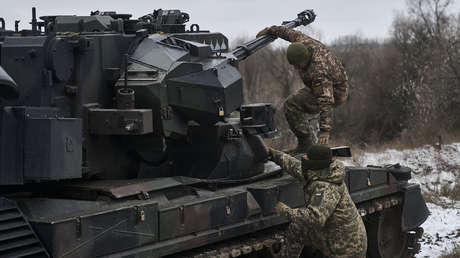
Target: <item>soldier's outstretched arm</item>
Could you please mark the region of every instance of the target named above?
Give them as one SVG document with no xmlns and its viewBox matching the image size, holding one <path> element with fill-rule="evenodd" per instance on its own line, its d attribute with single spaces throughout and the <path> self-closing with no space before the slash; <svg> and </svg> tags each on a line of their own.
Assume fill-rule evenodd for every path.
<svg viewBox="0 0 460 258">
<path fill-rule="evenodd" d="M 293 209 L 283 204 L 280 205 L 279 210 L 280 214 L 289 218 L 292 222 L 309 227 L 324 227 L 327 220 L 332 214 L 341 198 L 340 186 L 325 182 L 317 181 L 312 184 L 317 184 L 313 187 L 314 191 L 312 193 L 310 203 L 306 208 L 299 208 Z"/>
<path fill-rule="evenodd" d="M 278 37 L 291 42 L 296 42 L 313 43 L 314 41 L 315 40 L 306 35 L 301 32 L 282 26 L 278 26 L 274 25 L 276 26 L 271 26 L 269 29 L 269 34 L 273 36 Z"/>
<path fill-rule="evenodd" d="M 302 173 L 301 164 L 301 162 L 297 159 L 281 151 L 276 150 L 272 148 L 270 148 L 270 152 L 272 157 L 272 160 L 277 164 L 287 173 L 299 180 L 303 183 L 305 183 L 305 178 Z"/>
</svg>

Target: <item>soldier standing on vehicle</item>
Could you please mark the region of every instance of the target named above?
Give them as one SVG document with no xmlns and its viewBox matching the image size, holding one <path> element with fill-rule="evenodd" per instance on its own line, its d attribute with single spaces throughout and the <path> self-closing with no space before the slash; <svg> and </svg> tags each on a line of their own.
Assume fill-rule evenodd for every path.
<svg viewBox="0 0 460 258">
<path fill-rule="evenodd" d="M 364 224 L 352 200 L 344 182 L 345 170 L 343 163 L 337 160 L 333 160 L 331 148 L 321 145 L 313 145 L 308 151 L 306 156 L 300 161 L 287 154 L 270 148 L 270 153 L 273 161 L 281 166 L 283 170 L 302 182 L 307 206 L 293 209 L 280 202 L 274 207 L 278 213 L 289 218 L 291 222 L 286 234 L 287 249 L 282 253 L 288 257 L 299 257 L 305 245 L 309 250 L 318 251 L 326 257 L 366 257 L 367 245 L 367 238 Z"/>
<path fill-rule="evenodd" d="M 324 45 L 320 42 L 302 33 L 283 26 L 272 26 L 264 29 L 257 34 L 257 38 L 263 35 L 269 35 L 273 37 L 279 37 L 285 40 L 293 42 L 287 49 L 287 56 L 288 62 L 294 66 L 298 71 L 306 87 L 302 88 L 287 98 L 284 104 L 284 113 L 290 128 L 296 136 L 298 141 L 297 152 L 305 153 L 313 143 L 313 136 L 312 127 L 306 119 L 306 114 L 313 115 L 319 113 L 319 127 L 320 131 L 318 137 L 318 144 L 328 145 L 329 139 L 329 134 L 332 127 L 332 108 L 338 106 L 346 101 L 348 94 L 348 77 L 340 60 Z"/>
</svg>

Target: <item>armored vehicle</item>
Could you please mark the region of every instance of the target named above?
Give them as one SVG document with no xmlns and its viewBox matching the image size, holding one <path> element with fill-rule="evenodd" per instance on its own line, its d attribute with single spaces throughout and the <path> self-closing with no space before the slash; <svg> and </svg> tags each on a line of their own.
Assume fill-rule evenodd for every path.
<svg viewBox="0 0 460 258">
<path fill-rule="evenodd" d="M 197 23 L 185 28 L 190 16 L 178 10 L 158 10 L 134 20 L 129 14 L 95 11 L 88 16 L 58 15 L 42 16 L 40 22 L 33 7 L 31 29 L 25 30 L 7 30 L 2 18 L 0 34 L 0 257 L 160 257 L 172 255 L 182 257 L 228 257 L 245 256 L 276 257 L 283 245 L 282 231 L 288 221 L 274 213 L 275 202 L 282 201 L 293 207 L 301 207 L 305 202 L 300 184 L 267 159 L 267 148 L 263 140 L 277 133 L 273 121 L 274 108 L 266 103 L 243 105 L 242 78 L 237 66 L 239 62 L 274 40 L 268 36 L 257 38 L 230 51 L 228 38 L 222 34 L 202 30 Z M 370 257 L 402 257 L 415 252 L 423 223 L 428 213 L 418 185 L 408 183 L 411 172 L 407 167 L 384 167 L 348 168 L 346 183 L 368 229 Z M 316 15 L 308 9 L 283 25 L 291 28 L 311 23 Z"/>
</svg>

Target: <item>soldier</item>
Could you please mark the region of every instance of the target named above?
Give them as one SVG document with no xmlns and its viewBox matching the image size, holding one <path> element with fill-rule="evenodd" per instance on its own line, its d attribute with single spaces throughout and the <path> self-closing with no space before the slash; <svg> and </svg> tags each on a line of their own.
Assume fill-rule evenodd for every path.
<svg viewBox="0 0 460 258">
<path fill-rule="evenodd" d="M 366 257 L 367 245 L 367 237 L 363 222 L 351 198 L 344 182 L 345 172 L 344 165 L 340 161 L 332 159 L 331 149 L 322 145 L 313 145 L 308 151 L 306 156 L 300 161 L 282 152 L 270 148 L 270 153 L 273 161 L 281 166 L 283 170 L 302 182 L 306 201 L 306 207 L 293 209 L 280 202 L 274 207 L 278 213 L 289 218 L 291 222 L 286 234 L 287 246 L 283 252 L 286 257 L 299 257 L 304 246 L 309 250 L 315 250 L 327 257 Z"/>
<path fill-rule="evenodd" d="M 291 129 L 298 139 L 297 152 L 305 153 L 313 143 L 313 133 L 311 127 L 306 119 L 306 114 L 319 114 L 319 128 L 318 143 L 327 145 L 329 141 L 329 133 L 332 127 L 332 108 L 338 106 L 346 101 L 348 94 L 348 78 L 340 60 L 328 49 L 320 42 L 302 33 L 283 26 L 272 26 L 266 28 L 258 33 L 257 37 L 264 35 L 268 35 L 282 38 L 293 43 L 287 48 L 287 61 L 297 69 L 306 87 L 289 96 L 284 103 L 284 110 L 287 121 Z"/>
</svg>

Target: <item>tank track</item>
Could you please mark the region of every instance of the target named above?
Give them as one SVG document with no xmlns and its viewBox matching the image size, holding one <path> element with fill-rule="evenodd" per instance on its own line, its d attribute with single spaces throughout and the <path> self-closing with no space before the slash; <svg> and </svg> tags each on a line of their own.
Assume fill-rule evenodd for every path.
<svg viewBox="0 0 460 258">
<path fill-rule="evenodd" d="M 286 240 L 283 235 L 283 231 L 285 230 L 287 225 L 265 230 L 245 236 L 214 244 L 202 247 L 189 251 L 172 256 L 174 258 L 201 258 L 210 257 L 219 258 L 242 257 L 277 257 Z M 360 214 L 363 218 L 369 215 L 388 209 L 394 208 L 402 204 L 402 198 L 399 196 L 389 196 L 366 202 L 360 203 L 357 207 Z M 412 257 L 420 251 L 419 239 L 423 236 L 423 228 L 418 228 L 413 230 L 408 230 L 408 252 Z"/>
<path fill-rule="evenodd" d="M 287 225 L 265 230 L 237 238 L 192 250 L 172 256 L 174 258 L 203 258 L 207 257 L 214 258 L 247 257 L 247 256 L 254 257 L 276 257 L 285 243 L 285 239 L 282 233 L 286 228 Z"/>
</svg>

